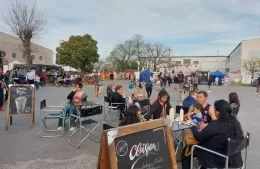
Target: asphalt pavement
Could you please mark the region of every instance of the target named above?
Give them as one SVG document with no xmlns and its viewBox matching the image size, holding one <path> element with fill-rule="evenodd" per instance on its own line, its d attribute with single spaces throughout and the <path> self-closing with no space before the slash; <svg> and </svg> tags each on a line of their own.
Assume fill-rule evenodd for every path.
<svg viewBox="0 0 260 169">
<path fill-rule="evenodd" d="M 35 125 L 33 129 L 30 129 L 30 118 L 26 116 L 18 116 L 13 118 L 13 124 L 7 132 L 5 129 L 5 112 L 0 112 L 0 169 L 13 169 L 17 168 L 22 169 L 51 169 L 60 169 L 58 168 L 67 169 L 92 169 L 96 168 L 97 158 L 99 151 L 99 144 L 91 140 L 87 139 L 82 145 L 79 150 L 68 144 L 68 134 L 66 133 L 63 137 L 51 138 L 41 138 L 38 134 L 40 127 L 40 121 L 41 117 L 40 108 L 40 101 L 46 99 L 48 105 L 55 105 L 57 106 L 67 101 L 66 98 L 69 93 L 72 89 L 72 87 L 44 87 L 37 91 L 36 90 L 35 105 Z M 238 117 L 242 125 L 244 132 L 250 132 L 251 134 L 250 147 L 248 153 L 248 169 L 258 169 L 260 165 L 260 148 L 258 144 L 260 141 L 260 137 L 259 133 L 260 129 L 259 121 L 260 117 L 260 96 L 253 95 L 255 88 L 251 87 L 216 87 L 214 85 L 208 99 L 211 104 L 216 100 L 221 99 L 227 99 L 230 92 L 237 92 L 239 96 L 241 104 L 241 108 Z M 103 97 L 98 98 L 93 96 L 94 94 L 94 89 L 93 85 L 84 86 L 84 90 L 88 95 L 88 100 L 94 101 L 103 105 Z M 177 91 L 174 91 L 171 87 L 167 87 L 167 90 L 171 97 L 171 104 L 175 107 L 178 97 Z M 131 90 L 127 89 L 128 81 L 117 81 L 114 83 L 123 85 L 127 96 L 131 96 Z M 157 93 L 154 88 L 152 95 L 151 100 L 155 100 Z M 52 121 L 49 125 L 56 128 L 58 123 L 57 121 Z M 99 128 L 96 133 L 97 135 L 101 135 L 102 128 Z M 109 82 L 110 81 L 103 81 L 104 89 Z M 200 86 L 200 89 L 206 90 L 208 86 Z"/>
</svg>

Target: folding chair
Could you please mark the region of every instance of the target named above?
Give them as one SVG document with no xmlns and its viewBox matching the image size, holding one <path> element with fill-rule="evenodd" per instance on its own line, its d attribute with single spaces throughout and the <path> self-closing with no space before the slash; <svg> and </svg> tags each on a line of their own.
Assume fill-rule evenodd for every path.
<svg viewBox="0 0 260 169">
<path fill-rule="evenodd" d="M 125 101 L 125 103 L 112 103 L 111 97 L 110 99 L 108 96 L 104 96 L 104 120 L 105 122 L 107 118 L 109 122 L 112 123 L 110 116 L 110 115 L 114 110 L 121 111 L 122 108 L 125 111 L 127 109 L 127 105 Z M 108 113 L 105 108 L 105 107 L 109 108 L 108 109 Z M 106 102 L 108 105 L 106 106 Z"/>
<path fill-rule="evenodd" d="M 103 106 L 99 105 L 100 106 L 85 106 L 81 108 L 77 107 L 76 106 L 77 115 L 70 114 L 70 118 L 76 118 L 74 123 L 75 127 L 75 129 L 71 132 L 69 132 L 69 143 L 75 147 L 79 149 L 81 144 L 88 138 L 89 138 L 97 142 L 101 141 L 100 140 L 100 137 L 96 136 L 94 133 L 96 129 L 99 125 L 99 121 L 96 121 L 90 118 L 91 117 L 96 115 L 100 115 L 100 121 L 102 121 L 102 118 Z M 78 138 L 78 142 L 74 143 L 72 141 L 72 137 L 78 132 L 76 131 L 80 131 L 77 133 L 79 134 Z M 86 136 L 82 138 L 82 133 L 83 131 L 86 135 Z M 71 125 L 70 123 L 70 119 L 69 120 L 69 126 Z M 95 125 L 91 127 L 92 124 L 94 124 Z"/>
<path fill-rule="evenodd" d="M 249 145 L 250 135 L 250 133 L 248 133 L 245 135 L 247 136 L 242 139 L 238 140 L 232 140 L 229 138 L 228 137 L 227 144 L 227 151 L 225 155 L 211 150 L 197 145 L 193 145 L 191 151 L 191 164 L 190 169 L 193 169 L 193 155 L 195 148 L 202 149 L 200 150 L 206 151 L 220 157 L 225 158 L 225 168 L 223 169 L 229 169 L 229 165 L 228 167 L 229 161 L 229 157 L 236 154 L 241 152 L 244 148 L 245 150 L 245 157 L 243 167 L 242 165 L 241 169 L 246 169 L 247 155 L 247 149 Z"/>
<path fill-rule="evenodd" d="M 61 105 L 62 106 L 47 106 L 46 101 L 47 100 L 42 100 L 40 103 L 40 112 L 45 114 L 43 116 L 41 119 L 42 122 L 41 122 L 39 135 L 44 138 L 59 137 L 63 136 L 65 127 L 66 110 L 65 106 Z M 62 130 L 60 131 L 56 129 L 57 130 L 54 130 L 48 129 L 47 124 L 47 120 L 51 120 L 58 119 L 58 121 L 60 117 L 61 118 L 63 119 L 63 123 Z M 48 132 L 60 132 L 60 134 L 52 135 L 43 134 Z"/>
</svg>

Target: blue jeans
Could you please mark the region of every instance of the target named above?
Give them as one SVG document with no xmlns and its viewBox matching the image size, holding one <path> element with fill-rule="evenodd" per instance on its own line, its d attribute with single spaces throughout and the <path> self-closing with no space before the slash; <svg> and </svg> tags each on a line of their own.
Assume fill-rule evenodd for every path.
<svg viewBox="0 0 260 169">
<path fill-rule="evenodd" d="M 66 113 L 65 111 L 65 116 L 68 117 L 72 114 L 75 115 L 77 114 L 76 109 L 76 107 L 70 103 L 68 103 L 65 105 Z M 63 123 L 63 119 L 61 118 L 59 118 L 58 127 L 62 127 Z M 70 117 L 70 124 L 73 124 L 75 120 L 75 119 L 74 117 Z M 61 112 L 62 114 L 62 111 Z"/>
</svg>

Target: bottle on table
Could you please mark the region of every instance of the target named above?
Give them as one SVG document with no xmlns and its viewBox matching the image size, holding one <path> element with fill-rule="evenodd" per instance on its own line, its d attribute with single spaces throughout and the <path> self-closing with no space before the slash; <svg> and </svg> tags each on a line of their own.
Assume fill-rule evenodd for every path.
<svg viewBox="0 0 260 169">
<path fill-rule="evenodd" d="M 184 118 L 184 111 L 181 107 L 180 114 L 180 121 L 183 122 Z"/>
</svg>

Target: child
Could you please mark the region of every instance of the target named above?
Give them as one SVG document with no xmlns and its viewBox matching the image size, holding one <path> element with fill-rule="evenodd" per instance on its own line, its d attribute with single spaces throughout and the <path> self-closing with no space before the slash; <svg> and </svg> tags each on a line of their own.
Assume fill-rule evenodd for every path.
<svg viewBox="0 0 260 169">
<path fill-rule="evenodd" d="M 189 112 L 187 116 L 188 120 L 189 121 L 194 124 L 196 125 L 200 125 L 203 122 L 202 117 L 203 106 L 201 104 L 197 103 L 191 106 L 193 107 L 191 108 L 192 112 Z"/>
<path fill-rule="evenodd" d="M 40 84 L 40 78 L 36 73 L 35 80 L 34 78 L 35 82 L 36 90 L 39 90 Z"/>
<path fill-rule="evenodd" d="M 123 118 L 119 124 L 119 126 L 123 126 L 132 124 L 137 123 L 141 122 L 140 121 L 141 114 L 139 108 L 135 105 L 130 105 L 126 112 L 125 113 L 124 117 Z"/>
<path fill-rule="evenodd" d="M 130 90 L 131 89 L 133 88 L 133 84 L 131 80 L 128 86 Z"/>
</svg>

